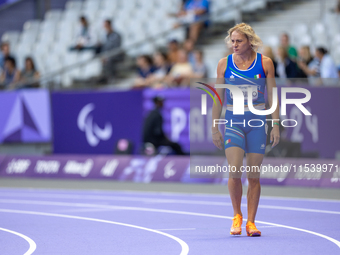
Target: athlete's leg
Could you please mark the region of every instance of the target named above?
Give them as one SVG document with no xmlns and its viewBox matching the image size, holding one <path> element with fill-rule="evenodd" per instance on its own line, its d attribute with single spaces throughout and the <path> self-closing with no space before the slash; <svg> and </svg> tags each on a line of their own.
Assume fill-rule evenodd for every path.
<svg viewBox="0 0 340 255">
<path fill-rule="evenodd" d="M 260 166 L 261 166 L 264 155 L 263 154 L 255 153 L 247 153 L 246 156 L 247 166 L 251 169 L 253 169 L 253 171 L 247 173 L 248 183 L 249 183 L 247 193 L 247 201 L 248 215 L 247 222 L 250 222 L 249 221 L 254 223 L 257 210 L 259 202 L 261 190 L 260 181 Z"/>
<path fill-rule="evenodd" d="M 242 187 L 241 178 L 242 172 L 240 172 L 240 168 L 243 164 L 244 150 L 238 147 L 230 147 L 226 149 L 225 148 L 225 152 L 228 163 L 230 167 L 230 171 L 231 169 L 236 169 L 236 171 L 235 172 L 229 171 L 228 188 L 233 207 L 234 212 L 234 216 L 236 216 L 236 214 L 240 214 L 242 217 L 241 207 L 242 191 Z"/>
</svg>

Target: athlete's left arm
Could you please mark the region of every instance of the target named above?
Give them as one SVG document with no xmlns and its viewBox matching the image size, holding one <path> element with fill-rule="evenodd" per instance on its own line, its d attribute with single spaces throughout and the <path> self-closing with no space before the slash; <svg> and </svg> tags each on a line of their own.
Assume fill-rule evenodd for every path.
<svg viewBox="0 0 340 255">
<path fill-rule="evenodd" d="M 272 107 L 273 103 L 273 90 L 276 86 L 275 77 L 275 71 L 273 63 L 271 59 L 267 57 L 263 56 L 263 65 L 266 76 L 266 81 L 268 100 L 269 106 Z M 268 122 L 273 125 L 273 127 L 270 136 L 270 141 L 273 142 L 272 147 L 276 146 L 279 142 L 280 138 L 279 125 L 275 124 L 275 126 L 272 122 Z M 279 124 L 279 101 L 277 98 L 277 104 L 276 109 L 272 114 L 272 119 L 274 119 L 274 124 L 275 122 Z"/>
</svg>

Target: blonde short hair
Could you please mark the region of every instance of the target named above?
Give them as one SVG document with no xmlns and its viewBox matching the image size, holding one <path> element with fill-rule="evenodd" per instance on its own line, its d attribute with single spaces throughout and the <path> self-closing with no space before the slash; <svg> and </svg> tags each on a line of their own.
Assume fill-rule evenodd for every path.
<svg viewBox="0 0 340 255">
<path fill-rule="evenodd" d="M 256 34 L 251 26 L 245 23 L 240 23 L 236 25 L 228 30 L 228 35 L 225 39 L 225 41 L 228 47 L 231 47 L 231 38 L 230 38 L 233 32 L 236 31 L 241 33 L 245 35 L 248 40 L 250 41 L 252 49 L 255 51 L 257 51 L 262 45 L 263 44 L 262 41 L 258 35 Z"/>
</svg>

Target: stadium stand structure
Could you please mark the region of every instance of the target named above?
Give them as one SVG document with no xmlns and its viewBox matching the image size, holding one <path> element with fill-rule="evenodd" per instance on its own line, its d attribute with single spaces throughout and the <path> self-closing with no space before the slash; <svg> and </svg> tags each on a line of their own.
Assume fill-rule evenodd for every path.
<svg viewBox="0 0 340 255">
<path fill-rule="evenodd" d="M 142 54 L 150 54 L 160 47 L 165 47 L 168 41 L 174 38 L 182 42 L 185 38 L 185 31 L 183 27 L 173 30 L 164 36 L 159 36 L 154 40 L 146 40 L 146 38 L 172 29 L 176 19 L 167 16 L 167 13 L 175 12 L 180 9 L 181 1 L 177 0 L 160 1 L 154 0 L 131 0 L 127 1 L 109 0 L 87 0 L 83 1 L 67 1 L 65 10 L 53 9 L 46 13 L 44 20 L 29 20 L 24 24 L 22 32 L 9 31 L 2 35 L 2 41 L 10 41 L 12 53 L 17 56 L 18 67 L 22 70 L 25 56 L 29 55 L 33 56 L 38 69 L 43 77 L 62 69 L 67 69 L 52 78 L 54 83 L 67 87 L 71 86 L 74 79 L 86 79 L 98 76 L 102 70 L 101 58 L 94 58 L 95 53 L 90 51 L 78 52 L 70 52 L 69 48 L 74 42 L 74 37 L 78 24 L 79 16 L 84 15 L 89 19 L 96 41 L 100 39 L 104 19 L 110 19 L 114 20 L 114 28 L 122 35 L 124 48 L 127 55 L 132 58 Z M 300 1 L 296 4 L 291 4 L 298 1 L 288 1 L 290 7 L 283 11 L 272 11 L 270 15 L 263 16 L 260 10 L 266 8 L 269 2 L 285 2 L 281 0 L 211 0 L 211 20 L 213 24 L 226 24 L 240 20 L 244 13 L 250 13 L 257 14 L 256 19 L 261 19 L 262 21 L 250 23 L 261 37 L 266 45 L 277 46 L 279 33 L 286 31 L 291 35 L 293 44 L 297 46 L 304 44 L 313 46 L 323 45 L 329 48 L 338 65 L 340 61 L 340 50 L 338 46 L 340 39 L 338 16 L 329 12 L 321 18 L 320 4 L 319 0 L 305 1 Z M 201 45 L 206 57 L 205 61 L 208 67 L 209 77 L 215 77 L 216 66 L 219 59 L 225 55 L 226 49 L 220 33 L 218 37 L 212 37 Z M 324 9 L 328 10 L 336 5 L 336 0 L 326 0 Z M 68 71 L 67 66 L 74 65 L 79 62 L 87 62 Z M 223 28 L 221 32 L 225 35 L 227 29 Z"/>
<path fill-rule="evenodd" d="M 337 0 L 331 0 L 321 1 L 315 0 L 309 1 L 298 1 L 285 3 L 283 7 L 278 10 L 267 11 L 265 16 L 261 11 L 256 16 L 252 16 L 249 23 L 262 40 L 264 45 L 272 47 L 275 53 L 280 43 L 280 35 L 284 32 L 290 35 L 291 44 L 298 48 L 304 45 L 310 46 L 313 54 L 316 47 L 325 47 L 330 53 L 337 65 L 340 65 L 340 15 L 331 11 L 336 7 Z M 205 61 L 208 67 L 209 77 L 216 77 L 216 69 L 218 60 L 226 54 L 227 50 L 221 36 L 210 39 L 208 45 L 203 46 L 204 55 L 208 56 Z"/>
</svg>

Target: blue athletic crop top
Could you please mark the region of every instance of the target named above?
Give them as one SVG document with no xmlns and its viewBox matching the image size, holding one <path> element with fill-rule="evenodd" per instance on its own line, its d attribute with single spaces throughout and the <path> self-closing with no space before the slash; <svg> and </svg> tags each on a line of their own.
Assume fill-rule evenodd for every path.
<svg viewBox="0 0 340 255">
<path fill-rule="evenodd" d="M 229 84 L 237 86 L 243 91 L 245 101 L 245 105 L 248 105 L 247 98 L 247 90 L 250 85 L 252 89 L 253 106 L 261 103 L 265 103 L 264 95 L 265 89 L 266 80 L 263 78 L 266 78 L 263 66 L 262 54 L 257 53 L 254 61 L 250 67 L 246 70 L 240 70 L 234 62 L 233 58 L 233 54 L 227 56 L 227 64 L 226 69 L 224 75 L 225 80 L 225 84 Z M 227 104 L 233 105 L 233 101 L 232 96 L 229 89 L 226 89 Z"/>
</svg>

